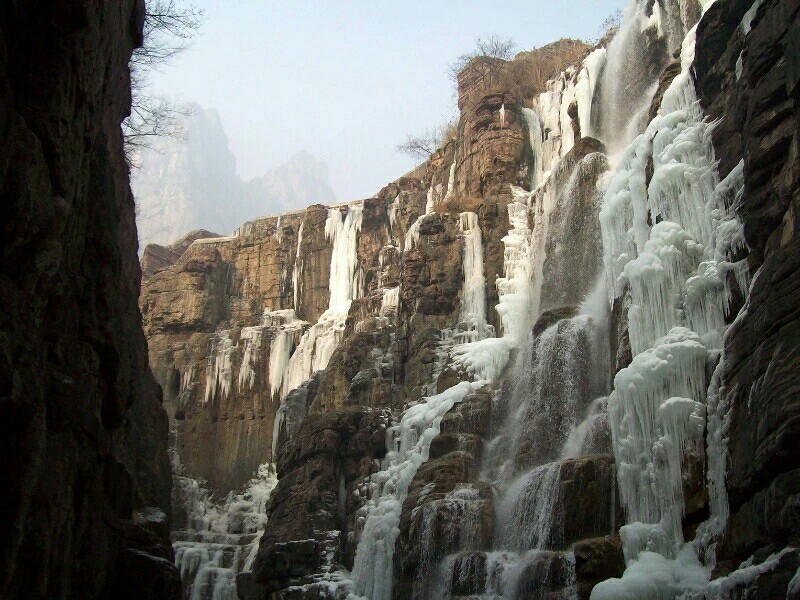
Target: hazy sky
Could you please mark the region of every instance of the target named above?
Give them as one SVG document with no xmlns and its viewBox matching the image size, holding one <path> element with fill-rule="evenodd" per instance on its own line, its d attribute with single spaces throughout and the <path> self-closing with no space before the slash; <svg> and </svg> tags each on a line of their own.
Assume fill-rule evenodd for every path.
<svg viewBox="0 0 800 600">
<path fill-rule="evenodd" d="M 412 159 L 395 151 L 408 133 L 418 133 L 455 115 L 455 91 L 446 71 L 449 63 L 473 46 L 477 37 L 493 34 L 514 39 L 520 50 L 537 47 L 563 37 L 597 38 L 602 20 L 624 4 L 626 0 L 539 0 L 496 2 L 441 1 L 353 1 L 192 0 L 206 12 L 201 33 L 185 53 L 152 77 L 154 91 L 217 109 L 237 160 L 239 175 L 248 179 L 275 167 L 301 149 L 328 163 L 332 185 L 339 201 L 367 197 L 414 166 Z"/>
</svg>

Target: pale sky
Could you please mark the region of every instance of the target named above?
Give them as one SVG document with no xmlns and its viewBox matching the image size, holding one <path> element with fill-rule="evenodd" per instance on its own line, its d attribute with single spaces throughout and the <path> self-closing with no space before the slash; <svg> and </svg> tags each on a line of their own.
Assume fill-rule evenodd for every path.
<svg viewBox="0 0 800 600">
<path fill-rule="evenodd" d="M 384 1 L 192 0 L 195 5 L 205 10 L 205 22 L 190 48 L 152 78 L 154 92 L 218 109 L 241 178 L 255 177 L 279 165 L 297 151 L 304 150 L 327 163 L 333 188 L 340 202 L 367 197 L 414 166 L 412 159 L 394 150 L 409 133 L 418 134 L 456 114 L 454 86 L 447 74 L 448 64 L 473 47 L 476 38 L 493 34 L 516 41 L 518 51 L 537 47 L 564 37 L 596 39 L 603 20 L 618 8 L 624 8 L 625 0 L 571 0 L 484 2 L 424 0 Z"/>
</svg>

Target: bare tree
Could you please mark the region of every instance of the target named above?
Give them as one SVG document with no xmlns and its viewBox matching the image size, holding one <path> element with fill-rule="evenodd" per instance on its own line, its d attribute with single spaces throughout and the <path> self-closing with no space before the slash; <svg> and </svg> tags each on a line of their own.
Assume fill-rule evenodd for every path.
<svg viewBox="0 0 800 600">
<path fill-rule="evenodd" d="M 473 49 L 459 56 L 454 62 L 449 65 L 448 72 L 451 79 L 457 83 L 459 74 L 469 62 L 478 58 L 486 58 L 480 63 L 481 76 L 487 84 L 500 69 L 503 63 L 512 59 L 517 45 L 511 38 L 503 38 L 493 34 L 486 38 L 478 38 Z"/>
<path fill-rule="evenodd" d="M 598 45 L 608 36 L 621 26 L 624 17 L 622 9 L 617 9 L 603 20 L 599 27 L 597 39 L 587 41 L 592 45 Z"/>
<path fill-rule="evenodd" d="M 189 41 L 198 31 L 203 21 L 204 12 L 192 4 L 177 0 L 148 0 L 146 7 L 142 46 L 133 51 L 130 63 L 132 102 L 131 114 L 122 124 L 126 156 L 130 165 L 135 164 L 135 155 L 144 148 L 150 147 L 154 138 L 165 136 L 179 137 L 183 135 L 182 118 L 188 114 L 186 107 L 166 97 L 153 94 L 150 90 L 149 74 L 165 65 L 188 47 Z"/>
<path fill-rule="evenodd" d="M 456 134 L 457 119 L 444 122 L 436 127 L 428 128 L 422 135 L 408 135 L 405 141 L 396 147 L 397 151 L 401 152 L 410 156 L 416 160 L 424 161 L 428 159 L 438 150 L 454 139 Z"/>
</svg>

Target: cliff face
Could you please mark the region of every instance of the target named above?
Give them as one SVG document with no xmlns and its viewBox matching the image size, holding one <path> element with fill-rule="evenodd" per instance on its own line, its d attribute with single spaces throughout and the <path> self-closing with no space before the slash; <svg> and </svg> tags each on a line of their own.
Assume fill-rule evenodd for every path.
<svg viewBox="0 0 800 600">
<path fill-rule="evenodd" d="M 166 446 L 167 421 L 160 402 L 160 393 L 148 367 L 146 345 L 137 304 L 140 277 L 133 203 L 123 151 L 120 124 L 130 107 L 128 60 L 141 35 L 144 3 L 133 1 L 110 3 L 88 1 L 68 3 L 9 3 L 0 11 L 0 189 L 6 208 L 0 276 L 3 304 L 0 343 L 2 362 L 0 445 L 4 456 L 2 467 L 4 516 L 0 537 L 0 595 L 4 598 L 175 598 L 178 580 L 168 542 L 171 479 Z"/>
<path fill-rule="evenodd" d="M 745 185 L 739 209 L 744 223 L 744 232 L 755 274 L 749 298 L 726 339 L 722 397 L 730 410 L 729 466 L 727 482 L 731 513 L 729 530 L 721 555 L 723 571 L 752 555 L 764 555 L 800 541 L 800 528 L 795 517 L 800 496 L 797 438 L 800 421 L 797 368 L 800 333 L 800 253 L 798 211 L 800 207 L 800 114 L 797 109 L 800 96 L 797 44 L 800 37 L 800 3 L 771 1 L 757 7 L 746 33 L 740 25 L 750 3 L 715 4 L 701 22 L 698 73 L 702 98 L 714 118 L 723 118 L 714 138 L 723 168 L 732 169 L 732 156 L 741 155 L 744 161 Z M 766 576 L 761 593 L 782 593 L 796 568 L 798 559 L 785 557 L 780 566 Z"/>
<path fill-rule="evenodd" d="M 256 219 L 230 237 L 194 240 L 145 251 L 148 277 L 140 298 L 154 374 L 164 389 L 180 466 L 221 494 L 242 487 L 261 463 L 276 463 L 278 476 L 255 561 L 236 570 L 241 598 L 340 598 L 352 592 L 369 599 L 458 597 L 652 597 L 653 587 L 623 595 L 642 572 L 667 571 L 678 585 L 748 597 L 784 597 L 797 565 L 797 438 L 798 243 L 798 4 L 792 0 L 711 3 L 642 3 L 604 50 L 568 41 L 522 55 L 509 64 L 473 60 L 459 77 L 460 118 L 454 138 L 414 172 L 363 201 Z M 723 579 L 751 556 L 756 567 Z M 687 571 L 705 579 L 685 583 Z"/>
</svg>

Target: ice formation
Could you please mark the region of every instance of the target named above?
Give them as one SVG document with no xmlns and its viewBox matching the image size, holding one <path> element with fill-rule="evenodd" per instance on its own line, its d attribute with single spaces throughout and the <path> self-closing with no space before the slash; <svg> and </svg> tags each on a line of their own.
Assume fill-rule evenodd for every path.
<svg viewBox="0 0 800 600">
<path fill-rule="evenodd" d="M 281 383 L 281 399 L 309 378 L 314 372 L 325 368 L 341 340 L 351 302 L 361 295 L 361 274 L 357 262 L 357 239 L 361 227 L 362 205 L 349 205 L 343 219 L 340 208 L 330 208 L 325 227 L 326 237 L 332 244 L 332 251 L 329 284 L 330 299 L 328 308 L 310 328 L 303 334 L 298 345 L 289 359 Z"/>
<path fill-rule="evenodd" d="M 233 377 L 232 354 L 235 347 L 228 331 L 222 331 L 215 336 L 216 340 L 212 344 L 206 367 L 206 385 L 204 397 L 204 404 L 214 400 L 219 396 L 222 401 L 226 399 L 230 391 Z"/>
<path fill-rule="evenodd" d="M 424 399 L 404 412 L 398 424 L 387 429 L 387 454 L 382 463 L 382 470 L 370 477 L 370 498 L 360 512 L 362 531 L 357 550 L 352 574 L 354 598 L 361 598 L 369 600 L 390 600 L 392 596 L 392 559 L 396 540 L 399 534 L 399 525 L 403 502 L 408 494 L 408 488 L 419 466 L 427 460 L 431 442 L 438 435 L 441 419 L 458 402 L 487 383 L 483 381 L 460 383 L 439 394 Z"/>
<path fill-rule="evenodd" d="M 261 465 L 255 475 L 242 492 L 229 494 L 222 502 L 215 501 L 200 481 L 185 477 L 174 454 L 177 490 L 181 504 L 186 513 L 188 529 L 173 531 L 175 564 L 181 576 L 182 586 L 191 600 L 211 599 L 216 600 L 232 600 L 236 598 L 235 578 L 237 573 L 251 570 L 258 543 L 267 521 L 267 502 L 277 482 L 274 465 L 268 464 Z"/>
<path fill-rule="evenodd" d="M 726 275 L 731 270 L 746 293 L 747 279 L 745 264 L 732 262 L 741 246 L 741 228 L 732 209 L 742 184 L 741 163 L 720 183 L 710 138 L 713 127 L 702 115 L 689 70 L 694 59 L 694 27 L 682 42 L 681 71 L 665 93 L 658 114 L 625 151 L 608 190 L 601 218 L 610 299 L 629 289 L 632 300 L 628 315 L 633 362 L 617 374 L 608 403 L 621 498 L 629 523 L 621 529 L 627 567 L 623 577 L 600 583 L 591 593 L 594 600 L 617 598 L 674 598 L 683 594 L 716 597 L 717 583 L 709 584 L 714 538 L 721 533 L 727 510 L 724 494 L 724 407 L 719 406 L 719 366 L 709 382 L 707 373 L 720 354 L 730 300 Z M 700 527 L 695 543 L 686 544 L 682 536 L 683 492 L 691 457 L 703 459 L 706 430 L 709 441 L 708 476 L 712 518 Z M 652 159 L 652 177 L 647 185 L 644 166 Z"/>
</svg>

